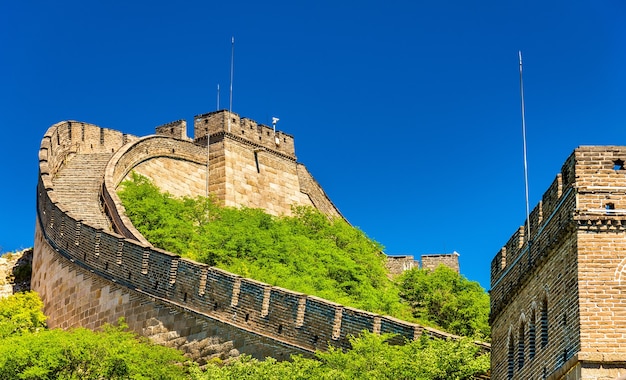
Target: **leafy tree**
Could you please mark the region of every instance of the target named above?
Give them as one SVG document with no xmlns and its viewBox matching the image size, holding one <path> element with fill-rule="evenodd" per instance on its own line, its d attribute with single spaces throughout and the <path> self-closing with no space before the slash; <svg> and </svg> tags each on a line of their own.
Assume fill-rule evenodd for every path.
<svg viewBox="0 0 626 380">
<path fill-rule="evenodd" d="M 33 292 L 26 292 L 22 293 L 17 293 L 8 297 L 0 298 L 0 339 L 15 335 L 21 335 L 28 332 L 35 332 L 45 327 L 46 318 L 42 311 L 43 307 L 43 303 L 37 294 Z"/>
<path fill-rule="evenodd" d="M 448 331 L 459 335 L 473 337 L 479 339 L 490 339 L 490 329 L 488 321 L 489 311 L 489 296 L 477 282 L 468 280 L 450 268 L 441 265 L 433 271 L 422 269 L 414 269 L 407 271 L 401 275 L 399 282 L 401 289 L 400 293 L 402 298 L 411 304 L 414 318 L 430 321 Z"/>
<path fill-rule="evenodd" d="M 397 289 L 388 278 L 381 246 L 371 240 L 361 231 L 351 226 L 340 218 L 331 220 L 313 207 L 293 207 L 293 216 L 274 217 L 259 209 L 246 208 L 220 207 L 214 199 L 201 197 L 177 199 L 166 193 L 160 193 L 158 188 L 146 178 L 133 173 L 131 180 L 123 182 L 120 195 L 128 216 L 141 233 L 154 245 L 189 258 L 274 285 L 325 298 L 343 304 L 399 317 L 409 316 L 407 309 L 400 301 Z"/>
<path fill-rule="evenodd" d="M 380 336 L 366 332 L 358 338 L 351 338 L 352 349 L 346 352 L 332 347 L 328 352 L 318 352 L 315 360 L 294 356 L 291 361 L 279 362 L 273 359 L 267 359 L 262 362 L 243 356 L 232 362 L 222 366 L 209 364 L 203 373 L 196 369 L 194 376 L 197 380 L 208 379 L 222 380 L 231 379 L 271 379 L 386 380 L 459 380 L 472 379 L 476 376 L 487 372 L 490 364 L 490 356 L 480 352 L 478 347 L 467 338 L 458 341 L 429 339 L 425 336 L 401 346 L 387 344 L 390 335 Z"/>
<path fill-rule="evenodd" d="M 314 208 L 299 206 L 293 208 L 292 216 L 274 217 L 259 209 L 220 207 L 214 199 L 201 197 L 178 199 L 163 193 L 146 178 L 133 173 L 132 181 L 124 181 L 120 195 L 131 221 L 154 245 L 192 259 L 270 284 L 317 296 L 346 305 L 440 328 L 453 333 L 478 339 L 488 339 L 490 335 L 488 323 L 489 305 L 488 295 L 477 282 L 469 281 L 447 267 L 441 267 L 432 272 L 416 269 L 406 272 L 393 283 L 388 277 L 381 245 L 371 240 L 362 232 L 339 218 L 331 220 Z"/>
<path fill-rule="evenodd" d="M 183 364 L 185 360 L 179 351 L 149 343 L 146 339 L 139 339 L 134 334 L 124 331 L 125 325 L 118 327 L 106 326 L 102 332 L 95 332 L 82 328 L 66 331 L 56 329 L 11 336 L 0 340 L 0 378 L 8 380 L 18 379 L 184 379 L 187 368 Z"/>
</svg>

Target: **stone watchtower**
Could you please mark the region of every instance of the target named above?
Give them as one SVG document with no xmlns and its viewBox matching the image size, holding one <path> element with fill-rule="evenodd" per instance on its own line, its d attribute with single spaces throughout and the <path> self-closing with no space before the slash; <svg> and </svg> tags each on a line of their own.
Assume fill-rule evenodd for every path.
<svg viewBox="0 0 626 380">
<path fill-rule="evenodd" d="M 151 178 L 160 188 L 178 196 L 187 195 L 206 195 L 207 190 L 214 195 L 226 206 L 261 208 L 273 215 L 291 215 L 291 205 L 306 205 L 315 207 L 330 217 L 341 217 L 339 212 L 303 164 L 297 162 L 293 136 L 225 110 L 221 110 L 195 116 L 193 145 L 197 147 L 197 151 L 186 146 L 173 147 L 168 155 L 194 151 L 191 158 L 185 157 L 186 163 L 182 162 L 179 157 L 166 158 L 161 155 L 142 162 L 132 169 L 136 172 Z M 187 142 L 185 121 L 181 120 L 156 127 L 157 135 L 170 137 Z M 207 141 L 211 142 L 207 153 Z M 208 169 L 206 163 L 207 155 L 209 160 Z"/>
<path fill-rule="evenodd" d="M 554 181 L 530 215 L 530 237 L 525 227 L 520 227 L 491 262 L 492 380 L 515 379 L 613 379 L 626 374 L 626 169 L 626 146 L 589 146 L 577 148 L 567 160 Z"/>
<path fill-rule="evenodd" d="M 43 302 L 48 326 L 52 328 L 84 327 L 95 329 L 124 317 L 130 330 L 160 344 L 179 349 L 202 365 L 213 358 L 227 359 L 244 353 L 260 359 L 270 356 L 282 361 L 292 354 L 308 356 L 332 346 L 344 349 L 350 346 L 350 338 L 366 330 L 378 334 L 394 333 L 398 343 L 424 335 L 447 340 L 451 335 L 427 327 L 356 309 L 247 278 L 196 262 L 152 246 L 131 223 L 117 194 L 118 187 L 133 171 L 148 177 L 161 189 L 177 196 L 205 195 L 209 191 L 226 205 L 261 208 L 272 214 L 289 214 L 291 205 L 313 206 L 329 217 L 342 216 L 303 164 L 296 162 L 293 137 L 226 111 L 198 115 L 194 121 L 195 139 L 186 137 L 186 121 L 180 120 L 157 127 L 157 135 L 138 137 L 83 122 L 65 121 L 51 126 L 44 135 L 39 152 L 39 174 L 37 190 L 37 218 L 32 267 L 31 289 L 39 293 Z M 481 344 L 482 349 L 488 350 L 490 346 Z"/>
</svg>

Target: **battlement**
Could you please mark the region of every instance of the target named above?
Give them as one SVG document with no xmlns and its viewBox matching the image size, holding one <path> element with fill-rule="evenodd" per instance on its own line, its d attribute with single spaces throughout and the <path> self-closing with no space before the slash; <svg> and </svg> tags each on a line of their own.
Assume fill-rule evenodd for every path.
<svg viewBox="0 0 626 380">
<path fill-rule="evenodd" d="M 514 264 L 518 262 L 523 254 L 528 254 L 528 241 L 534 242 L 533 252 L 546 244 L 547 233 L 552 226 L 557 230 L 574 221 L 574 216 L 587 215 L 600 215 L 613 216 L 626 214 L 626 199 L 623 195 L 626 191 L 626 171 L 624 167 L 626 159 L 626 147 L 614 146 L 580 146 L 567 159 L 553 182 L 530 214 L 530 225 L 531 237 L 526 234 L 526 221 L 512 236 L 491 262 L 491 284 L 493 288 Z M 530 264 L 533 259 L 531 254 Z"/>
<path fill-rule="evenodd" d="M 429 254 L 421 255 L 421 262 L 416 260 L 413 255 L 395 255 L 386 257 L 386 266 L 392 276 L 401 274 L 405 271 L 415 268 L 434 270 L 440 265 L 444 265 L 452 269 L 458 273 L 460 273 L 460 267 L 458 258 L 460 256 L 456 251 L 449 254 Z"/>
<path fill-rule="evenodd" d="M 251 142 L 224 131 L 212 135 L 209 166 L 206 147 L 171 136 L 182 136 L 185 122 L 179 121 L 158 127 L 162 135 L 139 138 L 84 123 L 65 122 L 54 125 L 44 134 L 39 153 L 40 174 L 37 190 L 37 219 L 33 273 L 33 289 L 41 294 L 51 326 L 64 328 L 80 326 L 96 328 L 104 323 L 113 323 L 121 316 L 125 317 L 131 329 L 158 342 L 182 349 L 194 358 L 243 352 L 262 358 L 270 355 L 285 359 L 289 353 L 308 354 L 333 346 L 349 348 L 349 337 L 367 330 L 376 333 L 396 333 L 395 343 L 425 335 L 447 339 L 453 335 L 389 317 L 351 308 L 325 300 L 269 285 L 195 262 L 153 247 L 137 232 L 125 216 L 115 190 L 131 170 L 148 170 L 154 163 L 157 172 L 174 175 L 182 171 L 185 178 L 201 173 L 197 180 L 210 189 L 208 178 L 210 165 L 212 180 L 223 185 L 226 170 L 246 171 L 247 180 L 231 179 L 234 185 L 258 182 L 258 187 L 248 192 L 258 195 L 275 178 L 293 183 L 281 186 L 291 192 L 275 204 L 297 203 L 305 199 L 334 217 L 340 215 L 317 183 L 302 164 L 297 164 L 283 153 L 266 155 L 260 154 L 250 147 Z M 95 226 L 90 215 L 75 214 L 70 207 L 80 190 L 62 194 L 55 179 L 66 173 L 79 173 L 84 157 L 92 157 L 95 152 L 100 166 L 87 180 L 89 189 L 101 189 L 89 209 L 112 221 L 108 227 Z M 265 136 L 269 128 L 244 121 L 238 124 L 261 130 Z M 235 192 L 235 199 L 240 205 L 245 198 Z M 214 143 L 212 137 L 221 134 L 225 138 Z M 278 186 L 271 186 L 271 195 L 276 196 Z"/>
<path fill-rule="evenodd" d="M 574 150 L 529 216 L 529 222 L 518 228 L 491 261 L 491 313 L 492 339 L 494 343 L 492 354 L 492 375 L 494 379 L 522 379 L 542 377 L 554 379 L 590 358 L 615 365 L 624 355 L 624 322 L 626 314 L 621 311 L 625 302 L 619 296 L 622 277 L 626 278 L 625 240 L 626 228 L 626 146 L 581 146 Z M 613 358 L 621 358 L 614 363 Z"/>
<path fill-rule="evenodd" d="M 187 126 L 185 120 L 178 120 L 172 122 L 161 125 L 156 127 L 156 134 L 171 137 L 176 139 L 185 140 L 191 140 L 187 136 Z"/>
<path fill-rule="evenodd" d="M 226 110 L 221 110 L 194 116 L 194 141 L 201 144 L 206 144 L 207 135 L 211 135 L 211 144 L 214 140 L 213 136 L 223 135 L 227 135 L 269 150 L 296 160 L 294 137 L 281 131 L 274 131 L 273 127 L 266 126 L 248 118 L 241 118 L 238 114 L 230 112 Z"/>
</svg>

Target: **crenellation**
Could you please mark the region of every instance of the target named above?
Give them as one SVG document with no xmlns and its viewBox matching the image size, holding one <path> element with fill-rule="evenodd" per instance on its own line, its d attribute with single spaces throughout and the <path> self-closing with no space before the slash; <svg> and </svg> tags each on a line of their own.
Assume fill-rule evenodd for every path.
<svg viewBox="0 0 626 380">
<path fill-rule="evenodd" d="M 185 140 L 192 141 L 187 136 L 187 126 L 185 120 L 179 120 L 171 122 L 156 127 L 155 131 L 157 135 L 162 135 L 181 140 Z"/>
<path fill-rule="evenodd" d="M 328 344 L 348 348 L 348 334 L 356 334 L 365 329 L 377 332 L 410 331 L 409 340 L 421 326 L 342 306 L 325 300 L 265 284 L 195 262 L 153 247 L 138 233 L 127 219 L 115 190 L 122 180 L 135 168 L 149 169 L 145 162 L 157 162 L 164 170 L 175 171 L 179 168 L 206 167 L 206 147 L 164 136 L 135 137 L 84 123 L 64 122 L 51 127 L 44 136 L 39 154 L 40 172 L 38 187 L 38 221 L 36 236 L 36 259 L 33 265 L 33 288 L 40 292 L 51 327 L 67 328 L 81 326 L 95 328 L 105 323 L 114 323 L 123 315 L 133 330 L 158 342 L 182 349 L 200 362 L 214 356 L 227 357 L 229 352 L 246 352 L 260 358 L 270 355 L 285 359 L 290 352 L 311 355 L 317 349 L 326 349 Z M 242 139 L 225 136 L 210 142 L 211 192 L 222 182 L 222 199 L 228 199 L 227 190 L 243 201 L 248 195 L 240 191 L 237 182 L 226 182 L 227 174 L 242 173 L 251 193 L 265 186 L 273 193 L 284 192 L 289 194 L 274 194 L 267 203 L 276 214 L 282 213 L 281 203 L 315 204 L 330 216 L 341 216 L 321 188 L 304 167 L 280 152 L 271 155 L 269 150 L 257 151 L 259 170 L 253 162 L 254 150 Z M 99 161 L 108 160 L 100 176 L 98 171 L 89 179 L 98 185 L 105 215 L 112 219 L 111 226 L 94 226 L 90 217 L 82 219 L 65 195 L 56 194 L 54 181 L 57 174 L 84 156 L 96 153 Z M 271 129 L 244 118 L 235 120 L 241 126 L 266 133 Z M 199 348 L 210 341 L 220 341 L 208 349 Z M 258 178 L 261 173 L 275 178 Z"/>
<path fill-rule="evenodd" d="M 543 222 L 543 205 L 541 200 L 531 211 L 529 216 L 530 224 L 529 230 L 530 236 L 524 232 L 524 240 L 533 240 L 537 238 L 539 231 L 542 226 Z"/>
<path fill-rule="evenodd" d="M 448 254 L 429 254 L 421 255 L 421 269 L 434 270 L 439 266 L 442 265 L 446 266 L 451 269 L 460 274 L 459 256 L 461 255 L 455 251 L 455 252 Z"/>
<path fill-rule="evenodd" d="M 256 122 L 250 119 L 242 118 L 237 114 L 224 110 L 194 116 L 194 142 L 199 143 L 206 144 L 206 137 L 208 133 L 213 141 L 213 135 L 222 135 L 227 134 L 230 136 L 253 145 L 271 150 L 271 151 L 295 160 L 295 148 L 293 136 L 280 131 L 274 131 L 274 128 Z"/>
<path fill-rule="evenodd" d="M 523 248 L 529 259 L 510 261 L 508 245 L 495 256 L 492 262 L 491 318 L 493 347 L 492 354 L 492 378 L 497 379 L 524 379 L 531 378 L 568 379 L 567 374 L 577 370 L 579 378 L 591 378 L 590 363 L 597 363 L 625 370 L 623 360 L 614 360 L 610 355 L 614 354 L 623 358 L 625 354 L 626 332 L 621 321 L 626 320 L 626 309 L 616 306 L 626 302 L 621 295 L 621 270 L 625 267 L 626 239 L 626 213 L 621 214 L 618 208 L 624 204 L 626 179 L 621 170 L 621 159 L 626 153 L 626 147 L 579 147 L 570 156 L 540 202 L 542 213 L 540 221 L 535 229 L 531 216 L 531 240 Z M 502 260 L 503 253 L 507 256 L 506 270 L 497 271 L 497 263 Z M 531 320 L 535 323 L 535 336 L 531 338 Z M 525 358 L 521 366 L 517 357 Z M 595 369 L 595 376 L 603 372 Z M 537 345 L 531 349 L 531 342 Z"/>
</svg>

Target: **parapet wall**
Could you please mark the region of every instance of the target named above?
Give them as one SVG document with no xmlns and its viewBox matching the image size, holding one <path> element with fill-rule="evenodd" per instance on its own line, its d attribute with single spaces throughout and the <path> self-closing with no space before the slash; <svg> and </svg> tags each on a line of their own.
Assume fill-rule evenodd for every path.
<svg viewBox="0 0 626 380">
<path fill-rule="evenodd" d="M 580 378 L 613 378 L 616 372 L 623 371 L 626 352 L 626 298 L 622 296 L 624 290 L 621 279 L 626 277 L 626 174 L 624 166 L 626 147 L 610 146 L 584 146 L 576 149 L 565 162 L 560 172 L 530 215 L 530 235 L 526 225 L 519 228 L 493 259 L 491 265 L 491 278 L 492 376 L 493 380 L 510 379 L 546 378 L 551 380 L 567 379 L 576 372 Z"/>
<path fill-rule="evenodd" d="M 574 175 L 568 174 L 574 172 L 574 160 L 572 155 L 566 162 L 562 169 L 544 195 L 539 203 L 531 212 L 529 217 L 531 236 L 527 236 L 528 227 L 526 223 L 518 229 L 496 255 L 491 263 L 491 288 L 492 314 L 497 311 L 501 301 L 510 297 L 509 291 L 514 291 L 529 266 L 535 266 L 550 246 L 554 246 L 559 240 L 567 225 L 573 223 L 573 211 L 575 207 L 576 199 L 573 183 Z M 528 248 L 528 239 L 533 242 L 530 254 Z M 504 287 L 497 285 L 507 283 Z"/>
<path fill-rule="evenodd" d="M 534 267 L 550 249 L 558 244 L 562 235 L 569 229 L 575 229 L 587 215 L 607 220 L 626 213 L 626 197 L 622 196 L 626 190 L 626 177 L 623 170 L 616 167 L 623 163 L 620 158 L 626 156 L 626 147 L 610 146 L 586 146 L 577 148 L 568 158 L 559 173 L 530 215 L 530 238 L 526 233 L 526 221 L 512 236 L 491 262 L 492 313 L 497 312 L 499 302 L 511 296 L 508 291 L 500 292 L 505 289 L 515 290 L 517 286 L 513 284 L 520 282 L 529 267 Z M 532 242 L 529 253 L 528 240 Z M 507 282 L 508 286 L 496 286 Z"/>
<path fill-rule="evenodd" d="M 45 134 L 42 140 L 39 155 L 40 174 L 44 179 L 45 186 L 52 186 L 50 174 L 56 173 L 65 162 L 72 155 L 82 153 L 113 153 L 126 143 L 138 139 L 134 136 L 109 129 L 99 127 L 95 125 L 76 121 L 64 121 L 56 124 L 50 127 Z"/>
<path fill-rule="evenodd" d="M 125 210 L 116 192 L 117 188 L 124 178 L 140 164 L 156 158 L 165 158 L 193 164 L 204 167 L 206 166 L 206 150 L 188 141 L 175 139 L 164 136 L 147 136 L 124 146 L 115 153 L 109 162 L 105 171 L 102 193 L 102 197 L 105 209 L 113 224 L 115 231 L 126 237 L 140 241 L 144 244 L 150 245 L 136 229 L 125 215 Z M 174 177 L 169 182 L 174 182 L 181 187 L 186 184 L 188 189 L 198 185 L 187 172 L 177 173 L 175 169 L 162 173 Z M 197 189 L 195 192 L 189 191 L 187 195 L 199 195 Z M 206 177 L 202 177 L 200 182 L 204 181 Z M 159 181 L 164 183 L 167 181 Z"/>
<path fill-rule="evenodd" d="M 207 134 L 211 136 L 218 134 L 222 134 L 227 133 L 234 137 L 244 139 L 264 148 L 269 149 L 294 160 L 296 159 L 295 152 L 294 137 L 281 131 L 276 131 L 271 127 L 262 124 L 258 124 L 256 121 L 246 118 L 241 118 L 238 114 L 223 110 L 213 112 L 195 116 L 194 121 L 194 141 L 205 141 Z"/>
<path fill-rule="evenodd" d="M 71 135 L 75 130 L 71 123 L 60 123 L 50 128 L 44 137 L 40 152 L 40 176 L 37 191 L 38 230 L 35 245 L 34 290 L 43 292 L 46 309 L 54 326 L 71 327 L 85 325 L 96 327 L 121 315 L 134 322 L 135 332 L 152 337 L 157 323 L 159 334 L 176 337 L 164 342 L 179 347 L 190 347 L 187 343 L 197 338 L 198 326 L 222 326 L 203 338 L 216 337 L 227 328 L 237 350 L 259 357 L 273 345 L 278 352 L 301 353 L 327 349 L 328 345 L 345 348 L 349 346 L 348 337 L 366 330 L 378 333 L 396 333 L 398 342 L 417 337 L 424 333 L 434 337 L 447 338 L 452 336 L 433 329 L 329 302 L 325 300 L 272 286 L 185 259 L 151 246 L 134 233 L 118 212 L 118 219 L 114 224 L 122 234 L 93 227 L 74 217 L 57 202 L 52 180 L 68 155 L 86 149 L 118 150 L 130 137 L 85 124 L 85 135 L 75 144 Z M 107 167 L 102 196 L 109 211 L 118 210 L 118 200 L 114 199 L 114 187 L 138 161 L 148 156 L 187 155 L 189 160 L 200 160 L 201 151 L 186 150 L 176 151 L 184 142 L 153 136 L 129 145 L 115 155 L 114 164 Z M 170 315 L 162 309 L 183 313 L 191 325 L 184 329 L 148 318 Z M 90 302 L 71 296 L 73 290 L 80 289 L 83 279 L 90 290 Z M 66 283 L 74 284 L 64 293 L 54 290 Z M 192 356 L 203 355 L 201 351 L 191 348 L 187 352 Z M 65 274 L 49 282 L 56 272 Z M 76 307 L 68 308 L 68 302 L 76 302 Z"/>
</svg>

